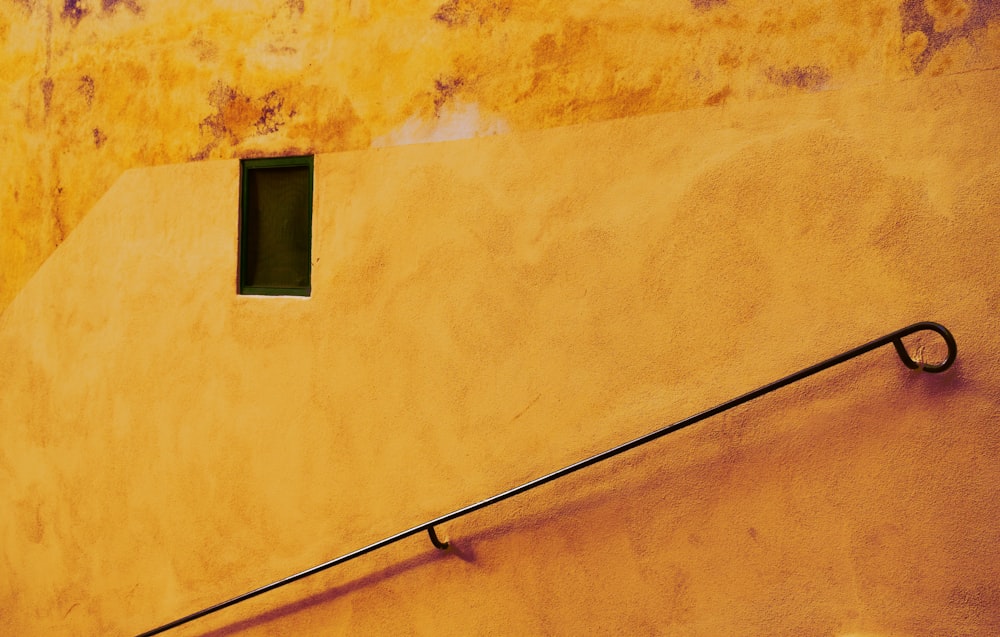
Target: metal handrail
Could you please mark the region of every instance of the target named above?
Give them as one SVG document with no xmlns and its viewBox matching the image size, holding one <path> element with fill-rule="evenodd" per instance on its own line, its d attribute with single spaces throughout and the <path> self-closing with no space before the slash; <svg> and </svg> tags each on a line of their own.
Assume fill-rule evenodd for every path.
<svg viewBox="0 0 1000 637">
<path fill-rule="evenodd" d="M 432 543 L 438 549 L 447 549 L 449 545 L 439 539 L 435 531 L 436 526 L 481 509 L 622 453 L 748 402 L 797 381 L 891 343 L 905 367 L 938 374 L 950 368 L 957 356 L 956 342 L 949 330 L 937 322 L 918 322 L 861 345 L 701 412 L 600 453 L 475 503 L 438 517 L 336 558 L 183 617 L 143 633 L 136 637 L 147 637 L 158 634 L 320 572 L 421 532 L 427 532 Z M 903 345 L 902 338 L 920 331 L 933 331 L 942 337 L 947 346 L 947 358 L 938 364 L 915 361 Z"/>
</svg>

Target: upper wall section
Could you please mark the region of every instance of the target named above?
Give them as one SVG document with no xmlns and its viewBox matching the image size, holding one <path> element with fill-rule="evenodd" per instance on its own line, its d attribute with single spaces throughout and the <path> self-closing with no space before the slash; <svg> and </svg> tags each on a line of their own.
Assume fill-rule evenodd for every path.
<svg viewBox="0 0 1000 637">
<path fill-rule="evenodd" d="M 6 152 L 0 158 L 0 311 L 122 171 L 130 167 L 204 159 L 335 151 L 548 127 L 728 103 L 933 74 L 995 67 L 1000 54 L 998 8 L 993 0 L 860 0 L 831 4 L 817 0 L 794 0 L 779 5 L 733 0 L 605 3 L 597 0 L 540 3 L 526 0 L 338 0 L 332 3 L 291 0 L 173 2 L 168 5 L 140 0 L 5 0 L 0 3 L 0 95 L 9 109 L 0 122 L 0 139 Z"/>
</svg>

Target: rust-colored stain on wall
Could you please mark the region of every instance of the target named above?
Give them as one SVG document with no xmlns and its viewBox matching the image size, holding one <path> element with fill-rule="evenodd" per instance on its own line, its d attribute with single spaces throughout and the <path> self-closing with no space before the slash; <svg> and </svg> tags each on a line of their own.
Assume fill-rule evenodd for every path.
<svg viewBox="0 0 1000 637">
<path fill-rule="evenodd" d="M 202 131 L 212 137 L 211 141 L 192 158 L 203 159 L 209 156 L 213 149 L 223 142 L 236 147 L 247 137 L 270 135 L 278 131 L 294 113 L 286 111 L 284 98 L 275 90 L 259 96 L 254 97 L 241 93 L 237 88 L 220 83 L 209 93 L 208 102 L 217 110 L 214 114 L 205 118 L 200 125 Z"/>
<path fill-rule="evenodd" d="M 464 27 L 472 25 L 482 26 L 497 20 L 502 20 L 511 12 L 511 2 L 498 2 L 489 0 L 477 2 L 473 0 L 448 0 L 437 9 L 432 16 L 434 20 L 438 21 L 450 27 Z"/>
<path fill-rule="evenodd" d="M 606 3 L 596 0 L 544 6 L 525 0 L 460 0 L 408 2 L 261 0 L 236 5 L 220 1 L 165 6 L 132 0 L 18 0 L 0 4 L 0 32 L 3 38 L 0 84 L 7 109 L 0 135 L 8 150 L 0 160 L 0 308 L 5 307 L 24 283 L 126 167 L 208 159 L 333 151 L 533 129 L 783 96 L 794 93 L 996 66 L 1000 55 L 997 2 L 982 0 L 872 0 L 841 3 L 801 0 L 775 5 L 732 0 Z"/>
</svg>

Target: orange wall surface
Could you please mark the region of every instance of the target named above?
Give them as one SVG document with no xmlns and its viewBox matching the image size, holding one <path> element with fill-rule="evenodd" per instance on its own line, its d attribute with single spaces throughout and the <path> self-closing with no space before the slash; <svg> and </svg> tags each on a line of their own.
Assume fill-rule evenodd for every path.
<svg viewBox="0 0 1000 637">
<path fill-rule="evenodd" d="M 119 177 L 0 317 L 0 635 L 131 635 L 301 570 L 664 425 L 915 320 L 936 319 L 954 331 L 960 353 L 955 367 L 940 376 L 907 370 L 888 347 L 599 466 L 442 526 L 454 548 L 440 553 L 421 535 L 178 629 L 176 635 L 681 635 L 980 636 L 1000 633 L 1000 470 L 998 301 L 1000 71 L 983 70 L 464 140 L 316 155 L 312 297 L 267 298 L 236 295 L 239 164 L 229 159 L 130 169 Z M 944 357 L 940 340 L 908 339 L 909 350 L 926 362 Z"/>
<path fill-rule="evenodd" d="M 575 0 L 566 3 L 531 0 L 171 0 L 5 0 L 0 3 L 0 146 L 0 310 L 6 307 L 32 275 L 127 168 L 205 159 L 329 152 L 527 130 L 713 106 L 1000 66 L 1000 9 L 995 0 L 799 0 L 777 3 L 746 0 Z"/>
</svg>

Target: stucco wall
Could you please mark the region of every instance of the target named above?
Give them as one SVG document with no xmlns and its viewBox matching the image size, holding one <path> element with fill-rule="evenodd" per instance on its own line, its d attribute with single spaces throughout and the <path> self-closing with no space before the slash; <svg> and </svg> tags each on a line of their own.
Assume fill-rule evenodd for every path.
<svg viewBox="0 0 1000 637">
<path fill-rule="evenodd" d="M 1000 632 L 998 360 L 998 248 L 997 71 L 984 71 L 462 141 L 319 155 L 316 159 L 313 295 L 310 299 L 256 298 L 235 295 L 238 162 L 213 160 L 127 171 L 0 317 L 0 633 L 15 635 L 130 635 L 300 570 L 640 434 L 914 320 L 938 319 L 954 331 L 960 351 L 956 367 L 940 377 L 911 372 L 886 349 L 612 462 L 446 525 L 454 550 L 440 554 L 418 537 L 177 631 L 177 635 L 352 634 L 988 635 Z M 942 355 L 939 342 L 910 342 L 927 360 Z"/>
<path fill-rule="evenodd" d="M 0 97 L 4 105 L 0 135 L 0 310 L 5 306 L 125 169 L 188 160 L 335 151 L 526 130 L 789 95 L 997 66 L 1000 59 L 1000 10 L 994 0 L 795 0 L 776 4 L 737 0 L 602 1 L 540 2 L 533 0 L 337 0 L 329 3 L 300 0 L 218 0 L 160 3 L 143 0 L 5 0 L 0 3 Z"/>
</svg>

